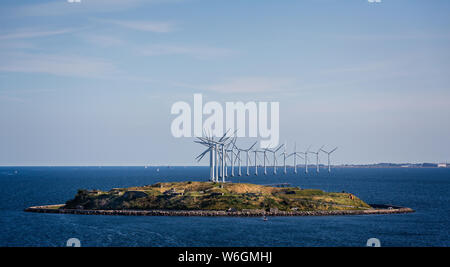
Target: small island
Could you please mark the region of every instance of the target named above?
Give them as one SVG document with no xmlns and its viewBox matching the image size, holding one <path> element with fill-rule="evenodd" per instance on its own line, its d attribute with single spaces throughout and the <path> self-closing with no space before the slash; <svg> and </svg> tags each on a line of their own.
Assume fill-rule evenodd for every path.
<svg viewBox="0 0 450 267">
<path fill-rule="evenodd" d="M 380 214 L 413 212 L 412 209 L 387 205 L 369 205 L 351 193 L 333 193 L 315 189 L 304 189 L 297 187 L 280 187 L 241 183 L 190 182 L 179 182 L 157 183 L 152 185 L 126 188 L 115 188 L 108 191 L 92 190 L 79 190 L 75 197 L 64 204 L 29 207 L 25 211 L 31 212 L 99 215 L 136 215 L 159 216 L 310 216 Z"/>
</svg>

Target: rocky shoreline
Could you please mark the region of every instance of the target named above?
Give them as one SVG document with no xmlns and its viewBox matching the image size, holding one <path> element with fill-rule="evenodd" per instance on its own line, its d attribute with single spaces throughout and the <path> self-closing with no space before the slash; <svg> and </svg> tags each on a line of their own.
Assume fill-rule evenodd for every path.
<svg viewBox="0 0 450 267">
<path fill-rule="evenodd" d="M 26 212 L 47 213 L 69 214 L 90 215 L 111 215 L 134 216 L 199 216 L 203 217 L 218 216 L 252 217 L 271 216 L 325 216 L 348 215 L 362 215 L 385 214 L 389 214 L 410 213 L 415 211 L 410 208 L 388 205 L 373 204 L 372 209 L 358 210 L 346 210 L 314 211 L 264 211 L 260 210 L 238 211 L 223 211 L 201 210 L 97 210 L 75 209 L 68 209 L 60 208 L 65 205 L 57 205 L 35 206 L 24 209 Z"/>
</svg>

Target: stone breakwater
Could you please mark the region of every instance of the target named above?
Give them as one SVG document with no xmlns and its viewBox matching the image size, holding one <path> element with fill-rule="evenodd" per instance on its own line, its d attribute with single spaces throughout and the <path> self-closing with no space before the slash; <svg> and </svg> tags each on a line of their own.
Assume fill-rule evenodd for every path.
<svg viewBox="0 0 450 267">
<path fill-rule="evenodd" d="M 321 216 L 344 215 L 360 215 L 383 214 L 389 214 L 408 213 L 415 212 L 411 208 L 382 205 L 373 205 L 374 209 L 358 210 L 341 210 L 319 211 L 276 211 L 266 212 L 258 210 L 248 211 L 217 211 L 195 210 L 96 210 L 74 209 L 68 209 L 60 208 L 64 205 L 49 205 L 47 206 L 36 206 L 25 209 L 26 212 L 49 213 L 69 214 L 92 215 L 114 215 L 137 216 L 202 216 L 206 217 L 211 216 L 228 216 L 247 217 L 270 216 Z"/>
</svg>

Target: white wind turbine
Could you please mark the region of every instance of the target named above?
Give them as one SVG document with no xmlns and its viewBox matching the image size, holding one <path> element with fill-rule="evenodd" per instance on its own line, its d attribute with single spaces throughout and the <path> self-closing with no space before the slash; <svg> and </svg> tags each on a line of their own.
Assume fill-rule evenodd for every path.
<svg viewBox="0 0 450 267">
<path fill-rule="evenodd" d="M 273 172 L 276 176 L 277 172 L 277 161 L 276 152 L 277 152 L 285 145 L 280 145 L 277 149 L 273 150 L 267 150 L 273 153 Z"/>
<path fill-rule="evenodd" d="M 308 172 L 308 153 L 310 153 L 310 150 L 311 146 L 309 146 L 307 150 L 304 152 L 299 152 L 304 155 L 304 157 L 305 163 L 304 161 L 305 167 L 305 174 L 309 173 Z"/>
<path fill-rule="evenodd" d="M 226 142 L 232 137 L 227 137 L 229 130 L 227 130 L 224 135 L 220 138 L 218 142 L 220 143 L 220 152 L 221 158 L 220 156 L 221 164 L 221 174 L 222 182 L 225 183 L 226 171 L 226 147 L 225 149 Z M 228 142 L 227 146 L 227 148 L 229 144 Z"/>
<path fill-rule="evenodd" d="M 287 158 L 286 147 L 287 149 L 286 143 L 285 141 L 284 147 L 284 151 L 279 155 L 283 155 L 283 163 L 284 171 L 283 169 L 284 174 L 287 174 L 286 160 Z"/>
<path fill-rule="evenodd" d="M 268 158 L 266 153 L 268 153 L 266 152 L 270 150 L 268 148 L 264 148 L 266 149 L 263 149 L 262 154 L 263 152 L 263 163 L 264 175 L 267 175 L 267 170 L 266 159 L 268 162 Z"/>
<path fill-rule="evenodd" d="M 236 155 L 236 160 L 238 160 L 238 176 L 241 176 L 242 175 L 241 168 L 242 163 L 241 160 L 241 151 L 240 149 L 236 147 L 237 150 Z"/>
<path fill-rule="evenodd" d="M 251 159 L 250 158 L 249 151 L 255 146 L 257 142 L 254 143 L 254 144 L 247 149 L 242 149 L 240 150 L 246 152 L 246 173 L 248 177 L 250 175 L 249 168 Z"/>
<path fill-rule="evenodd" d="M 232 141 L 229 143 L 233 145 L 232 146 L 230 150 L 227 150 L 227 154 L 229 151 L 230 155 L 229 160 L 230 160 L 231 166 L 231 176 L 234 177 L 234 168 L 235 170 L 234 162 L 235 164 L 234 155 L 235 155 L 234 148 L 236 147 L 235 144 L 237 137 L 234 137 Z"/>
<path fill-rule="evenodd" d="M 219 176 L 223 177 L 222 178 L 223 182 L 225 182 L 224 171 L 224 147 L 225 143 L 230 137 L 226 137 L 228 130 L 220 139 L 216 141 L 213 136 L 207 136 L 204 132 L 205 137 L 197 137 L 198 140 L 194 141 L 195 142 L 203 145 L 209 147 L 205 151 L 196 157 L 199 162 L 209 151 L 210 155 L 210 180 L 215 182 L 219 182 Z M 218 169 L 219 163 L 219 158 L 221 161 L 221 169 L 222 175 L 219 175 Z"/>
<path fill-rule="evenodd" d="M 297 161 L 296 163 L 297 157 L 298 157 L 302 159 L 304 158 L 298 154 L 302 153 L 304 152 L 297 152 L 296 149 L 296 144 L 295 142 L 294 148 L 294 152 L 288 155 L 286 158 L 288 158 L 292 156 L 293 156 L 294 172 L 296 175 L 297 173 Z"/>
<path fill-rule="evenodd" d="M 210 180 L 214 182 L 215 182 L 218 177 L 217 174 L 218 174 L 216 166 L 217 166 L 217 148 L 218 146 L 214 140 L 210 139 L 197 138 L 201 141 L 195 141 L 193 142 L 199 143 L 203 145 L 208 147 L 205 151 L 196 157 L 197 161 L 200 161 L 209 151 L 210 157 Z"/>
<path fill-rule="evenodd" d="M 231 168 L 232 176 L 234 176 L 233 165 L 233 148 L 235 140 L 235 138 L 233 138 L 226 146 L 225 150 L 224 151 L 225 154 L 224 155 L 225 160 L 224 161 L 224 176 L 227 177 L 228 177 L 228 163 L 226 162 L 230 161 L 231 165 Z M 231 149 L 229 149 L 230 145 L 233 145 Z M 230 156 L 229 155 L 228 157 L 229 153 L 231 153 Z M 231 160 L 230 158 L 231 156 Z"/>
<path fill-rule="evenodd" d="M 329 174 L 331 171 L 330 156 L 333 152 L 337 150 L 337 147 L 332 150 L 328 152 L 322 149 L 321 150 L 325 153 L 327 154 L 328 162 L 328 170 Z"/>
<path fill-rule="evenodd" d="M 202 132 L 205 137 L 197 137 L 198 140 L 197 140 L 193 142 L 198 143 L 208 147 L 205 151 L 196 157 L 197 161 L 200 161 L 208 151 L 210 154 L 210 180 L 212 181 L 216 181 L 217 175 L 216 167 L 217 165 L 217 158 L 216 160 L 217 154 L 217 143 L 212 136 L 211 138 L 204 133 L 206 132 Z"/>
<path fill-rule="evenodd" d="M 257 163 L 259 158 L 257 154 L 257 153 L 264 152 L 260 150 L 254 150 L 252 151 L 254 154 L 254 163 L 255 171 L 255 175 L 258 176 L 258 167 Z"/>
<path fill-rule="evenodd" d="M 322 150 L 323 146 L 318 150 L 316 151 L 318 152 L 309 151 L 309 153 L 316 155 L 316 172 L 319 173 L 319 154 Z"/>
</svg>

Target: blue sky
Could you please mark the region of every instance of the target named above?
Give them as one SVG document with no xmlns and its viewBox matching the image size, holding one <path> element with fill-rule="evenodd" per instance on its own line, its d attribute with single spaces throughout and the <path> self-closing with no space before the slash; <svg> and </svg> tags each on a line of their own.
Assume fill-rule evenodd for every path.
<svg viewBox="0 0 450 267">
<path fill-rule="evenodd" d="M 450 162 L 450 87 L 450 1 L 386 0 L 375 4 L 362 0 L 271 1 L 165 0 L 146 1 L 86 0 L 73 4 L 62 1 L 3 0 L 0 9 L 0 165 L 90 165 L 195 164 L 194 155 L 202 150 L 189 139 L 174 139 L 170 132 L 170 124 L 174 117 L 169 110 L 175 101 L 192 102 L 194 93 L 202 93 L 206 101 L 280 101 L 280 133 L 282 141 L 286 140 L 290 150 L 294 141 L 300 149 L 325 145 L 329 147 L 340 146 L 335 156 L 335 163 L 413 162 Z"/>
</svg>

